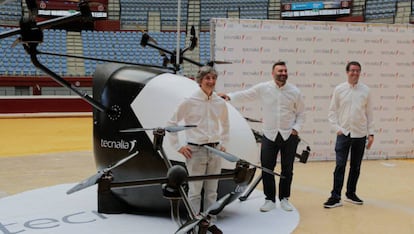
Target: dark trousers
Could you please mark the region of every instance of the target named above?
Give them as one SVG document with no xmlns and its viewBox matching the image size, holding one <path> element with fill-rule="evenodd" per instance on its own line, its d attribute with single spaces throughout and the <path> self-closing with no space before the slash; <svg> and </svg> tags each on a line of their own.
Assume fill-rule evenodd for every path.
<svg viewBox="0 0 414 234">
<path fill-rule="evenodd" d="M 279 132 L 274 142 L 264 137 L 263 138 L 261 144 L 261 164 L 262 166 L 271 170 L 274 170 L 276 163 L 279 150 L 281 154 L 281 175 L 285 178 L 280 178 L 279 187 L 279 200 L 290 197 L 290 193 L 293 174 L 293 166 L 297 148 L 299 141 L 299 137 L 296 135 L 291 135 L 285 142 Z M 267 200 L 271 200 L 275 203 L 276 191 L 275 180 L 275 176 L 262 171 L 262 176 L 264 193 Z"/>
<path fill-rule="evenodd" d="M 347 160 L 350 151 L 350 166 L 347 184 L 346 194 L 351 194 L 356 192 L 356 188 L 358 180 L 360 173 L 360 169 L 362 160 L 364 153 L 366 141 L 366 137 L 358 138 L 352 138 L 348 135 L 349 136 L 341 135 L 337 136 L 335 148 L 336 156 L 336 165 L 334 173 L 334 178 L 333 189 L 331 193 L 332 197 L 340 199 L 341 197 L 341 192 L 343 185 L 346 166 Z"/>
</svg>

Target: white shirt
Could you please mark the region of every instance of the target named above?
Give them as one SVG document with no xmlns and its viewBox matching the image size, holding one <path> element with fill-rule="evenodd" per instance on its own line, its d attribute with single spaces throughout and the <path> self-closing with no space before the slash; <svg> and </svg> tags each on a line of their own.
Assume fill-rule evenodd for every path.
<svg viewBox="0 0 414 234">
<path fill-rule="evenodd" d="M 328 118 L 330 123 L 337 132 L 340 131 L 345 135 L 351 134 L 350 137 L 357 138 L 367 136 L 367 134 L 374 134 L 373 107 L 369 87 L 362 83 L 358 83 L 354 86 L 353 86 L 347 82 L 343 82 L 335 87 L 329 108 Z"/>
<path fill-rule="evenodd" d="M 273 80 L 272 81 L 264 82 L 257 84 L 246 90 L 234 92 L 228 94 L 232 103 L 241 103 L 245 101 L 260 101 L 262 106 L 263 114 L 263 134 L 269 139 L 273 141 L 276 139 L 278 132 L 280 133 L 284 140 L 288 139 L 293 129 L 300 133 L 305 120 L 304 103 L 300 90 L 295 85 L 287 83 L 283 86 L 279 88 Z"/>
<path fill-rule="evenodd" d="M 197 125 L 197 127 L 184 130 L 185 132 L 187 142 L 198 144 L 212 143 L 219 142 L 221 146 L 225 147 L 228 142 L 229 134 L 229 122 L 227 106 L 225 101 L 214 92 L 211 96 L 208 96 L 200 89 L 183 101 L 179 106 L 168 123 L 169 126 L 178 126 L 181 121 L 184 121 L 184 125 Z M 167 135 L 172 146 L 178 151 L 183 145 L 179 141 L 177 133 L 171 133 Z"/>
</svg>

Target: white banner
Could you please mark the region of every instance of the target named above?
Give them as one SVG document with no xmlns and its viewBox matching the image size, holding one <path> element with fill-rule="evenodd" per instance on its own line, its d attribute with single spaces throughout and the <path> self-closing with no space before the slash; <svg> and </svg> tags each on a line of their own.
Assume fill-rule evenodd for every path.
<svg viewBox="0 0 414 234">
<path fill-rule="evenodd" d="M 226 65 L 215 65 L 220 74 L 216 87 L 218 92 L 229 92 L 245 89 L 259 82 L 270 80 L 272 64 L 280 59 L 288 64 L 289 81 L 300 88 L 305 98 L 307 117 L 305 127 L 300 135 L 310 146 L 312 150 L 309 160 L 334 160 L 335 133 L 327 120 L 328 108 L 332 92 L 336 85 L 347 80 L 345 66 L 350 61 L 359 61 L 362 66 L 361 81 L 371 87 L 375 105 L 374 116 L 376 127 L 375 140 L 372 149 L 366 152 L 366 157 L 371 159 L 398 158 L 414 158 L 414 25 L 352 23 L 336 22 L 320 22 L 267 20 L 212 19 L 211 29 L 212 41 L 211 52 L 213 60 L 233 62 Z M 261 109 L 257 102 L 235 107 L 245 116 L 256 119 L 261 119 Z"/>
</svg>

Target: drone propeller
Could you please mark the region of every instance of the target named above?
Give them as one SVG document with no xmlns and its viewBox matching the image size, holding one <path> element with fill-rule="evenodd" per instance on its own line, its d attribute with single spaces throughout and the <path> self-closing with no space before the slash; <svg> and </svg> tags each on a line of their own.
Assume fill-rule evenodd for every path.
<svg viewBox="0 0 414 234">
<path fill-rule="evenodd" d="M 151 130 L 156 130 L 163 129 L 168 132 L 176 132 L 188 129 L 189 128 L 193 128 L 198 126 L 196 125 L 184 125 L 180 126 L 173 126 L 162 128 L 134 128 L 130 129 L 120 130 L 120 132 L 137 132 Z"/>
<path fill-rule="evenodd" d="M 176 234 L 185 234 L 192 230 L 195 227 L 202 221 L 207 219 L 209 215 L 215 215 L 219 213 L 226 205 L 232 202 L 237 199 L 241 192 L 232 192 L 227 194 L 220 199 L 208 208 L 207 210 L 196 217 L 194 219 L 190 220 L 179 228 L 175 233 Z"/>
<path fill-rule="evenodd" d="M 67 194 L 70 194 L 80 190 L 84 189 L 93 185 L 97 183 L 102 176 L 106 174 L 113 169 L 121 165 L 130 159 L 136 156 L 139 152 L 138 151 L 134 153 L 125 158 L 124 158 L 112 165 L 98 172 L 92 176 L 84 180 L 69 190 L 68 189 Z"/>
<path fill-rule="evenodd" d="M 221 64 L 232 64 L 232 62 L 225 61 L 221 61 L 215 60 L 213 61 L 208 61 L 206 64 L 207 66 L 211 66 L 212 67 L 216 64 L 220 65 Z"/>
<path fill-rule="evenodd" d="M 204 218 L 198 217 L 194 218 L 196 219 L 192 219 L 180 227 L 175 233 L 176 234 L 185 234 L 189 232 L 201 222 Z"/>
<path fill-rule="evenodd" d="M 218 155 L 231 162 L 245 161 L 246 162 L 252 166 L 260 169 L 265 172 L 269 174 L 275 175 L 281 177 L 282 177 L 281 175 L 267 168 L 257 165 L 254 164 L 241 159 L 236 156 L 233 155 L 219 150 L 209 146 L 205 145 L 204 147 Z"/>
<path fill-rule="evenodd" d="M 248 117 L 244 117 L 247 121 L 252 122 L 258 123 L 262 123 L 262 121 L 261 120 L 253 119 Z"/>
</svg>

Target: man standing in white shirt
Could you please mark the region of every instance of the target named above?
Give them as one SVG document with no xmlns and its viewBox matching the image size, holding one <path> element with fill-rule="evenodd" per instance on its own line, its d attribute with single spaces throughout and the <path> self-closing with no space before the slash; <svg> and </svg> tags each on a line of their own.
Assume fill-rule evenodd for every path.
<svg viewBox="0 0 414 234">
<path fill-rule="evenodd" d="M 287 83 L 288 75 L 287 67 L 284 61 L 278 61 L 272 67 L 272 74 L 273 80 L 257 84 L 246 90 L 225 94 L 218 94 L 233 103 L 241 103 L 247 101 L 260 101 L 263 112 L 263 138 L 261 144 L 261 165 L 267 169 L 274 170 L 279 150 L 281 154 L 281 176 L 279 184 L 279 192 L 278 196 L 282 209 L 286 211 L 293 211 L 293 206 L 288 200 L 290 196 L 293 173 L 293 168 L 297 147 L 300 140 L 298 134 L 302 128 L 305 120 L 304 101 L 300 90 L 293 84 Z M 276 208 L 276 192 L 275 179 L 273 175 L 262 172 L 263 186 L 265 197 L 265 202 L 259 211 L 266 212 Z"/>
<path fill-rule="evenodd" d="M 200 87 L 196 92 L 182 102 L 168 123 L 169 126 L 177 126 L 182 121 L 187 125 L 197 125 L 197 127 L 189 129 L 185 131 L 187 141 L 184 145 L 180 144 L 177 133 L 168 134 L 170 143 L 186 158 L 186 164 L 189 175 L 194 175 L 217 174 L 221 173 L 221 158 L 208 150 L 202 146 L 206 145 L 225 151 L 225 146 L 228 142 L 229 134 L 229 122 L 227 106 L 225 101 L 214 92 L 217 78 L 217 72 L 213 67 L 207 66 L 202 66 L 196 77 L 196 80 Z M 204 187 L 204 211 L 217 201 L 218 180 L 206 180 L 189 182 L 189 198 L 193 208 L 196 213 L 200 213 L 201 199 L 201 192 Z M 222 233 L 215 224 L 207 228 L 211 233 L 216 234 Z M 216 217 L 212 216 L 211 223 L 215 221 Z"/>
<path fill-rule="evenodd" d="M 373 106 L 369 87 L 361 82 L 359 80 L 361 69 L 361 65 L 355 61 L 347 63 L 346 69 L 348 81 L 337 85 L 334 90 L 329 109 L 328 120 L 336 131 L 337 135 L 335 147 L 336 157 L 336 166 L 333 174 L 334 176 L 333 187 L 330 198 L 324 204 L 324 208 L 332 208 L 342 206 L 341 201 L 341 191 L 343 186 L 346 164 L 350 152 L 350 167 L 346 190 L 346 196 L 348 201 L 354 204 L 362 205 L 363 201 L 356 195 L 356 189 L 358 180 L 360 173 L 360 168 L 365 148 L 370 149 L 374 139 Z M 366 142 L 368 134 L 368 142 Z"/>
</svg>

